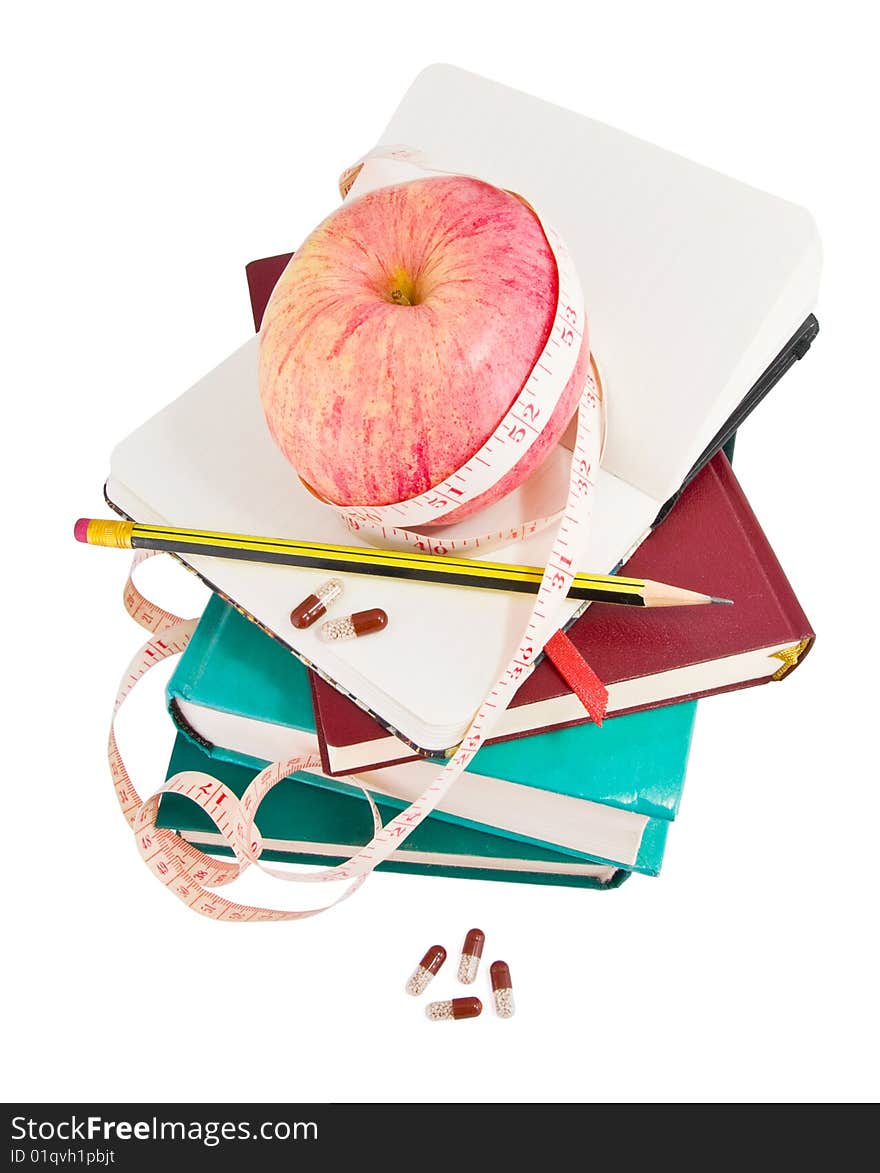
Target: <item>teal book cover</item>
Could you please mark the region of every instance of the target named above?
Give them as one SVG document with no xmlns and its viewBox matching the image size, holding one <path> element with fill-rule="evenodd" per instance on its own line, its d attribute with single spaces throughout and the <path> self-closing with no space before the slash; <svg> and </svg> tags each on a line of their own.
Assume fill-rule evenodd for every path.
<svg viewBox="0 0 880 1173">
<path fill-rule="evenodd" d="M 302 734 L 301 747 L 312 752 L 316 747 L 316 733 L 308 671 L 298 659 L 216 594 L 210 601 L 168 687 L 169 707 L 177 725 L 220 757 L 231 756 L 232 760 L 271 760 L 287 742 L 282 735 L 285 729 Z M 681 798 L 697 703 L 687 702 L 609 719 L 601 728 L 591 723 L 482 747 L 467 772 L 602 804 L 660 820 L 674 819 Z"/>
<path fill-rule="evenodd" d="M 617 887 L 630 873 L 601 861 L 575 860 L 569 855 L 430 817 L 414 830 L 395 856 L 379 865 L 379 870 L 464 878 L 606 889 Z M 257 822 L 266 845 L 263 856 L 270 861 L 329 866 L 342 862 L 368 839 L 373 824 L 365 799 L 307 784 L 296 775 L 278 784 L 265 798 L 258 811 Z M 204 811 L 182 795 L 165 794 L 160 803 L 157 824 L 176 831 L 213 854 L 230 854 L 228 847 L 218 842 L 215 826 Z M 185 736 L 177 734 L 166 776 L 186 771 L 209 772 L 240 796 L 254 776 L 255 768 L 213 758 Z M 380 800 L 377 804 L 384 822 L 393 815 L 394 810 Z"/>
</svg>

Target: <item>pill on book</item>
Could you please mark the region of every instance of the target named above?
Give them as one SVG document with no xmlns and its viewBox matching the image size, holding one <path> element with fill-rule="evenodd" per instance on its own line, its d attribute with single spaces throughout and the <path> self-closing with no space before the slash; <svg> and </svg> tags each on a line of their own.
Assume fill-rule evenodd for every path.
<svg viewBox="0 0 880 1173">
<path fill-rule="evenodd" d="M 343 583 L 338 579 L 332 578 L 321 584 L 314 593 L 307 596 L 290 612 L 290 622 L 296 629 L 304 629 L 313 625 L 318 619 L 322 617 L 333 602 L 340 597 L 344 590 Z"/>
<path fill-rule="evenodd" d="M 408 994 L 417 996 L 424 992 L 428 985 L 444 963 L 447 955 L 445 948 L 440 945 L 432 945 L 425 954 L 407 982 L 405 989 Z"/>
<path fill-rule="evenodd" d="M 458 980 L 464 984 L 472 984 L 476 979 L 485 941 L 485 934 L 479 928 L 474 928 L 468 931 L 463 945 L 458 968 Z"/>
<path fill-rule="evenodd" d="M 495 1010 L 498 1017 L 505 1019 L 513 1017 L 515 1008 L 512 990 L 512 982 L 509 967 L 506 962 L 498 960 L 492 963 L 490 967 L 490 974 Z"/>
<path fill-rule="evenodd" d="M 478 1017 L 482 1011 L 482 1003 L 478 997 L 460 997 L 449 1000 L 430 1002 L 426 1007 L 426 1016 L 432 1021 L 456 1020 Z"/>
<path fill-rule="evenodd" d="M 322 637 L 328 641 L 341 641 L 355 639 L 382 630 L 387 626 L 388 618 L 385 611 L 378 608 L 357 612 L 345 617 L 325 621 L 321 629 Z"/>
</svg>

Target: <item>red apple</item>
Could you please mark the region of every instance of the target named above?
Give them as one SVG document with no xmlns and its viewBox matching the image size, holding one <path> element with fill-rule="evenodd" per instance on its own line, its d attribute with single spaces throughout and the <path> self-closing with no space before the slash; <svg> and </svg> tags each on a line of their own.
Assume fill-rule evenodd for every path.
<svg viewBox="0 0 880 1173">
<path fill-rule="evenodd" d="M 467 462 L 492 433 L 528 378 L 552 328 L 558 293 L 557 265 L 536 215 L 518 197 L 485 183 L 466 177 L 434 177 L 375 190 L 339 208 L 311 233 L 289 264 L 273 292 L 261 329 L 259 377 L 261 400 L 274 439 L 307 485 L 337 505 L 381 505 L 407 500 L 436 485 Z M 516 466 L 491 490 L 442 519 L 444 524 L 494 502 L 523 481 L 555 445 L 576 409 L 587 371 L 589 349 L 585 333 L 577 365 L 547 426 Z"/>
</svg>

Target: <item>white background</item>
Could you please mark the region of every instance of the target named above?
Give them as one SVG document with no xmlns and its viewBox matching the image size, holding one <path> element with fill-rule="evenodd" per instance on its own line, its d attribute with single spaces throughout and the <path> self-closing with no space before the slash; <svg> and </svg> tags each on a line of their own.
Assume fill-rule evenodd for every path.
<svg viewBox="0 0 880 1173">
<path fill-rule="evenodd" d="M 251 3 L 20 6 L 3 44 L 3 502 L 6 510 L 3 879 L 4 1098 L 43 1100 L 334 1101 L 848 1100 L 876 1099 L 878 827 L 876 703 L 877 337 L 876 30 L 862 24 L 867 5 L 690 5 Z M 819 636 L 814 653 L 788 682 L 701 703 L 687 786 L 661 879 L 636 878 L 614 893 L 378 875 L 340 909 L 303 923 L 240 927 L 203 921 L 164 892 L 141 864 L 110 787 L 103 747 L 116 680 L 142 637 L 119 606 L 126 556 L 74 545 L 71 523 L 81 514 L 103 514 L 101 488 L 112 444 L 224 357 L 251 329 L 243 266 L 250 259 L 291 249 L 334 205 L 337 172 L 373 144 L 417 70 L 435 60 L 450 61 L 585 113 L 811 208 L 827 252 L 816 345 L 743 428 L 735 462 L 738 473 Z M 487 930 L 487 955 L 507 958 L 515 978 L 518 1017 L 433 1026 L 400 986 L 428 942 L 444 941 L 452 954 L 472 923 Z M 132 701 L 123 739 L 145 794 L 159 784 L 172 737 L 157 680 Z M 172 565 L 154 577 L 166 605 L 193 614 L 202 589 Z M 297 900 L 298 888 L 248 886 L 266 900 Z M 455 989 L 445 972 L 434 989 Z"/>
</svg>

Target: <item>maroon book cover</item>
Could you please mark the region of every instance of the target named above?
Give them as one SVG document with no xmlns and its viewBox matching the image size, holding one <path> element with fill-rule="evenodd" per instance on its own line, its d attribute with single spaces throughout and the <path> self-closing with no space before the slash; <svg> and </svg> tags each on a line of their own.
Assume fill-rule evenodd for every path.
<svg viewBox="0 0 880 1173">
<path fill-rule="evenodd" d="M 245 266 L 255 328 L 259 331 L 265 309 L 272 292 L 276 284 L 293 254 L 287 253 L 255 261 Z"/>
<path fill-rule="evenodd" d="M 687 487 L 662 525 L 651 534 L 621 570 L 626 576 L 647 578 L 735 600 L 733 606 L 645 609 L 594 603 L 567 631 L 575 645 L 609 689 L 608 717 L 784 678 L 801 661 L 813 642 L 813 631 L 723 452 L 718 454 Z M 410 760 L 420 755 L 349 698 L 312 673 L 315 716 L 325 772 L 340 774 Z M 544 658 L 516 693 L 494 742 L 585 722 L 590 720 L 550 661 Z M 288 255 L 251 263 L 246 269 L 257 326 L 272 290 L 288 259 Z"/>
</svg>

